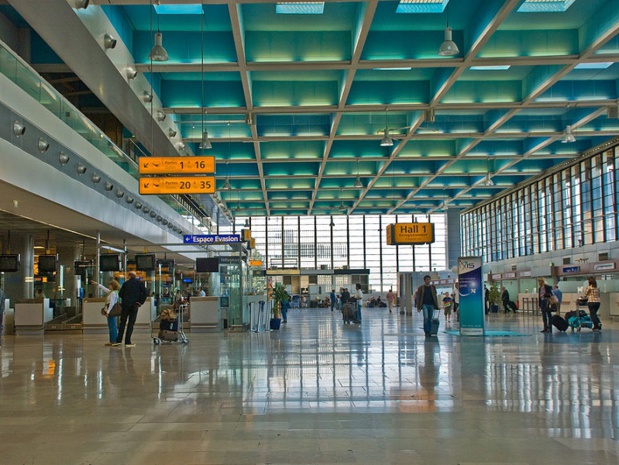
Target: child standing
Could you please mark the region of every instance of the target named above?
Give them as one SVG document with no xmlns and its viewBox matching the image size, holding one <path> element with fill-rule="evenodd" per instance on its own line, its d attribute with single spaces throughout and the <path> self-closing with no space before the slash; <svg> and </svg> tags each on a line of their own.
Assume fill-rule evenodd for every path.
<svg viewBox="0 0 619 465">
<path fill-rule="evenodd" d="M 449 293 L 450 292 L 445 292 L 442 300 L 446 322 L 451 322 L 451 315 L 452 311 L 453 301 Z"/>
</svg>

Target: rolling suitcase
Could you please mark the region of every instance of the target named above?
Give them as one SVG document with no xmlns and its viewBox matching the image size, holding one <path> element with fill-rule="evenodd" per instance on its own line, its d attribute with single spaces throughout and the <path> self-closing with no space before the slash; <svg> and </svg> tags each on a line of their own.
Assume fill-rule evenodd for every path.
<svg viewBox="0 0 619 465">
<path fill-rule="evenodd" d="M 440 324 L 439 319 L 440 310 L 434 310 L 432 319 L 431 324 L 430 336 L 437 336 L 439 329 Z"/>
<path fill-rule="evenodd" d="M 552 320 L 552 325 L 559 330 L 559 331 L 564 332 L 569 328 L 569 324 L 568 323 L 564 318 L 559 315 L 553 315 Z"/>
</svg>

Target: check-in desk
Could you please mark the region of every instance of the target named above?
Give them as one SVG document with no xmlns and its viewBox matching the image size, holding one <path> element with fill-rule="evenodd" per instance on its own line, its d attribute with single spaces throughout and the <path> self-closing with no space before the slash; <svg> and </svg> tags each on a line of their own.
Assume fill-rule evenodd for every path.
<svg viewBox="0 0 619 465">
<path fill-rule="evenodd" d="M 223 327 L 223 322 L 221 308 L 219 302 L 219 297 L 215 296 L 208 296 L 204 297 L 192 297 L 190 305 L 191 319 L 191 332 L 221 331 Z"/>
<path fill-rule="evenodd" d="M 53 310 L 49 304 L 49 299 L 45 297 L 42 301 L 31 299 L 18 300 L 15 304 L 14 322 L 15 328 L 16 335 L 44 335 L 44 325 L 53 319 Z"/>
<path fill-rule="evenodd" d="M 84 299 L 83 306 L 82 328 L 84 333 L 106 333 L 108 329 L 106 317 L 101 314 L 101 310 L 105 304 L 105 296 L 98 298 L 90 298 Z M 134 331 L 142 329 L 151 332 L 151 323 L 155 317 L 155 309 L 153 303 L 153 299 L 149 297 L 139 309 L 134 327 Z"/>
</svg>

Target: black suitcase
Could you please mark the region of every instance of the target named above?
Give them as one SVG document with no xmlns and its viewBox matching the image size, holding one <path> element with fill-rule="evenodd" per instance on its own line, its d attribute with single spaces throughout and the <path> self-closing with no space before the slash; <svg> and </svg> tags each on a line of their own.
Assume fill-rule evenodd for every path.
<svg viewBox="0 0 619 465">
<path fill-rule="evenodd" d="M 567 322 L 564 318 L 559 315 L 553 315 L 552 320 L 552 325 L 559 330 L 559 331 L 564 332 L 568 329 L 569 326 Z"/>
</svg>

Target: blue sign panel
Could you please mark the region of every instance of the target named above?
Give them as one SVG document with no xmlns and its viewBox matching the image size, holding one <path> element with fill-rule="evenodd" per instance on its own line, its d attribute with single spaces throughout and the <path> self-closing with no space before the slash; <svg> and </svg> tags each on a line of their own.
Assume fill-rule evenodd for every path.
<svg viewBox="0 0 619 465">
<path fill-rule="evenodd" d="M 461 335 L 484 335 L 484 325 L 485 321 L 484 306 L 484 291 L 482 277 L 482 261 L 481 257 L 460 257 L 458 263 L 460 303 L 459 307 L 460 317 L 460 331 Z"/>
<path fill-rule="evenodd" d="M 563 267 L 563 272 L 566 273 L 572 273 L 579 272 L 580 270 L 580 266 L 571 266 L 567 267 Z"/>
<path fill-rule="evenodd" d="M 184 244 L 198 244 L 202 245 L 206 244 L 225 243 L 240 243 L 241 241 L 240 235 L 236 234 L 223 234 L 219 235 L 184 235 Z"/>
</svg>

